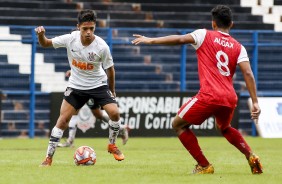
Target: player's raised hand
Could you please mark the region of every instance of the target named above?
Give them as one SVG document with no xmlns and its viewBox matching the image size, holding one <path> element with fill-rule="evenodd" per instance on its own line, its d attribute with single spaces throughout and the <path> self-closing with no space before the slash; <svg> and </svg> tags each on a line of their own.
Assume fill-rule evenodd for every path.
<svg viewBox="0 0 282 184">
<path fill-rule="evenodd" d="M 41 36 L 39 35 L 44 35 L 45 33 L 45 28 L 42 26 L 38 26 L 40 27 L 35 28 L 35 32 L 37 33 L 37 35 Z"/>
<path fill-rule="evenodd" d="M 132 44 L 136 45 L 140 43 L 149 44 L 150 44 L 151 39 L 147 37 L 137 34 L 133 34 L 133 35 L 135 38 L 132 42 Z"/>
<path fill-rule="evenodd" d="M 39 44 L 43 47 L 49 47 L 53 46 L 52 41 L 52 39 L 48 39 L 45 35 L 45 31 L 46 32 L 44 27 L 42 26 L 40 26 L 34 29 L 36 33 L 38 36 L 38 40 Z"/>
</svg>

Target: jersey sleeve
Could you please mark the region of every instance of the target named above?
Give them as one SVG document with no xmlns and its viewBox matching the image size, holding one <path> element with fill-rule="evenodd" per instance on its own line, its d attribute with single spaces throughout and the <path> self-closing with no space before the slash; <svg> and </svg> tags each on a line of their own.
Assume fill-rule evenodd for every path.
<svg viewBox="0 0 282 184">
<path fill-rule="evenodd" d="M 194 44 L 191 44 L 196 50 L 201 46 L 204 41 L 207 31 L 206 29 L 200 29 L 196 30 L 189 34 L 194 38 L 195 42 Z"/>
<path fill-rule="evenodd" d="M 112 56 L 110 50 L 108 46 L 106 46 L 103 52 L 102 59 L 103 68 L 106 69 L 107 69 L 114 65 Z"/>
<path fill-rule="evenodd" d="M 71 39 L 71 34 L 67 34 L 63 35 L 52 38 L 52 43 L 54 48 L 66 47 L 67 45 L 67 41 Z"/>
<path fill-rule="evenodd" d="M 249 61 L 249 58 L 246 50 L 244 46 L 242 45 L 241 44 L 241 49 L 237 62 L 238 65 L 240 62 Z"/>
</svg>

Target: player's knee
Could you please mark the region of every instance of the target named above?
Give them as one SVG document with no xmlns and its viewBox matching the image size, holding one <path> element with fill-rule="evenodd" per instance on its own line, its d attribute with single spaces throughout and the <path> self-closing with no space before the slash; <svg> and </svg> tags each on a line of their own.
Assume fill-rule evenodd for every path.
<svg viewBox="0 0 282 184">
<path fill-rule="evenodd" d="M 225 134 L 227 131 L 228 133 L 228 131 L 231 126 L 226 126 L 228 127 L 224 126 L 226 127 L 218 127 L 218 129 L 222 132 L 220 133 Z"/>
<path fill-rule="evenodd" d="M 111 120 L 114 121 L 119 121 L 120 117 L 120 115 L 118 111 L 113 111 L 109 114 L 108 114 Z"/>
<path fill-rule="evenodd" d="M 98 119 L 103 120 L 103 115 L 101 114 L 95 114 L 94 116 Z"/>
<path fill-rule="evenodd" d="M 186 126 L 186 122 L 184 122 L 177 114 L 172 123 L 172 128 L 176 131 L 180 130 L 185 124 Z"/>
<path fill-rule="evenodd" d="M 174 120 L 172 123 L 172 126 L 173 130 L 177 132 L 180 128 L 181 129 L 177 122 L 177 121 Z"/>
<path fill-rule="evenodd" d="M 61 115 L 58 119 L 56 125 L 57 127 L 63 130 L 64 130 L 68 127 L 68 123 L 70 119 L 71 118 L 68 118 L 64 116 Z"/>
</svg>

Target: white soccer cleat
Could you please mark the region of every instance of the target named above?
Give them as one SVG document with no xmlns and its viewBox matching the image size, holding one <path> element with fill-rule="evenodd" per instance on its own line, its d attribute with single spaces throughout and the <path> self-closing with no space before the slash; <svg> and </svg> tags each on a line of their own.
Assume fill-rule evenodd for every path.
<svg viewBox="0 0 282 184">
<path fill-rule="evenodd" d="M 73 147 L 73 142 L 66 141 L 65 143 L 58 143 L 58 147 Z"/>
</svg>

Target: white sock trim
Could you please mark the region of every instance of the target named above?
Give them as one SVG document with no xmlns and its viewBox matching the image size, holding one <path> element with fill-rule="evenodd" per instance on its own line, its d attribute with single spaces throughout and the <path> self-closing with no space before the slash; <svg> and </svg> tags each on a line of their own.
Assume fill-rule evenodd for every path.
<svg viewBox="0 0 282 184">
<path fill-rule="evenodd" d="M 52 129 L 51 136 L 58 138 L 62 138 L 64 130 L 63 132 L 63 130 L 58 128 L 56 126 Z"/>
</svg>

